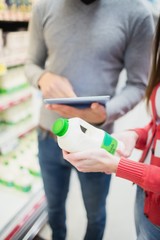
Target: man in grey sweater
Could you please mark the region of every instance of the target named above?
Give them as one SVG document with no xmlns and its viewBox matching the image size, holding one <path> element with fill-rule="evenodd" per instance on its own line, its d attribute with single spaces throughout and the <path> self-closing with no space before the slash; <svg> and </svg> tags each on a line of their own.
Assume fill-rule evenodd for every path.
<svg viewBox="0 0 160 240">
<path fill-rule="evenodd" d="M 41 90 L 43 98 L 55 98 L 81 96 L 110 95 L 111 99 L 107 104 L 106 108 L 98 104 L 94 104 L 89 108 L 80 110 L 69 106 L 61 106 L 53 105 L 48 109 L 42 104 L 40 115 L 40 122 L 38 139 L 39 141 L 39 158 L 48 206 L 49 223 L 53 231 L 53 239 L 58 240 L 65 239 L 66 235 L 66 220 L 65 203 L 69 187 L 69 182 L 72 166 L 63 159 L 62 152 L 58 146 L 55 137 L 50 131 L 53 122 L 60 116 L 69 118 L 77 116 L 109 132 L 113 132 L 113 122 L 130 110 L 142 99 L 147 82 L 150 61 L 151 43 L 154 30 L 154 26 L 152 16 L 139 0 L 38 0 L 34 6 L 30 25 L 30 43 L 28 60 L 26 66 L 26 74 L 28 79 L 32 85 Z M 83 199 L 87 214 L 87 227 L 84 240 L 100 240 L 103 236 L 106 218 L 106 211 L 105 207 L 106 199 L 109 190 L 110 176 L 102 173 L 83 173 L 77 172 L 80 181 Z M 126 69 L 127 79 L 125 87 L 116 95 L 116 89 L 119 77 L 122 69 Z"/>
</svg>

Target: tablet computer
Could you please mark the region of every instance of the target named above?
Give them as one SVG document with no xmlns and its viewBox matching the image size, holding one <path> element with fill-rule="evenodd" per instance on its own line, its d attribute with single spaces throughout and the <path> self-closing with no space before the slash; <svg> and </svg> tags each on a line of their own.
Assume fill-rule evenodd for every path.
<svg viewBox="0 0 160 240">
<path fill-rule="evenodd" d="M 46 104 L 58 104 L 71 106 L 77 108 L 88 108 L 93 103 L 98 103 L 104 106 L 105 106 L 107 102 L 110 98 L 107 94 L 106 96 L 92 96 L 82 97 L 66 98 L 47 98 L 43 99 L 43 102 Z"/>
</svg>

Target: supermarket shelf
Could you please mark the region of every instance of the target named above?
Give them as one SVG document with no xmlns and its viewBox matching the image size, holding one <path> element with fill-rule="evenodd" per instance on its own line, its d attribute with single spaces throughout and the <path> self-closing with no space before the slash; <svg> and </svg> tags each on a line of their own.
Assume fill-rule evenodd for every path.
<svg viewBox="0 0 160 240">
<path fill-rule="evenodd" d="M 26 53 L 25 55 L 26 50 L 24 49 L 20 49 L 16 50 L 20 52 L 17 53 L 12 55 L 11 54 L 7 56 L 4 56 L 3 60 L 7 68 L 11 68 L 19 66 L 23 66 L 25 64 L 26 60 Z"/>
<path fill-rule="evenodd" d="M 0 14 L 0 22 L 4 22 L 8 23 L 12 22 L 11 23 L 17 22 L 16 23 L 18 22 L 19 23 L 25 23 L 29 21 L 30 17 L 30 13 L 25 13 L 17 12 L 17 15 L 15 12 L 14 14 L 10 13 L 12 14 L 8 13 Z"/>
<path fill-rule="evenodd" d="M 44 226 L 47 223 L 48 219 L 48 215 L 46 209 L 44 209 L 46 210 L 42 212 L 41 215 L 39 215 L 35 222 L 33 224 L 30 229 L 26 234 L 23 239 L 21 238 L 23 240 L 30 240 L 34 239 L 34 238 Z"/>
<path fill-rule="evenodd" d="M 1 131 L 0 146 L 0 152 L 5 155 L 6 149 L 7 148 L 11 147 L 9 146 L 10 144 L 12 149 L 12 145 L 14 145 L 17 139 L 24 136 L 25 135 L 29 132 L 36 128 L 37 126 L 37 122 L 32 119 L 30 119 L 25 121 L 25 125 L 23 120 L 22 123 L 17 126 L 18 125 L 15 125 L 5 128 L 5 126 L 3 131 Z"/>
<path fill-rule="evenodd" d="M 28 92 L 25 96 L 20 96 L 19 98 L 7 101 L 4 101 L 3 105 L 2 103 L 1 105 L 2 101 L 1 100 L 0 107 L 0 112 L 5 110 L 18 104 L 23 102 L 32 97 L 32 94 Z"/>
<path fill-rule="evenodd" d="M 20 23 L 28 23 L 28 22 L 30 18 L 30 13 L 19 13 L 15 14 L 0 14 L 0 22 L 10 24 L 15 23 L 15 22 L 19 24 Z"/>
<path fill-rule="evenodd" d="M 0 239 L 8 240 L 12 240 L 33 239 L 42 227 L 47 221 L 46 201 L 41 181 L 40 180 L 35 183 L 34 190 L 30 193 L 19 192 L 13 189 L 5 188 L 7 187 L 0 186 L 1 192 L 0 190 L 1 203 L 0 210 L 1 214 L 0 227 Z M 7 208 L 7 213 L 5 212 Z"/>
<path fill-rule="evenodd" d="M 23 53 L 18 55 L 20 56 L 15 59 L 15 57 L 11 58 L 11 56 L 9 60 L 9 57 L 6 61 L 6 64 L 7 68 L 11 68 L 24 65 L 26 61 L 26 57 Z M 5 62 L 5 59 L 4 60 Z"/>
<path fill-rule="evenodd" d="M 14 32 L 12 31 L 17 31 L 19 29 L 27 29 L 28 27 L 28 20 L 22 21 L 18 21 L 18 19 L 16 20 L 0 20 L 0 28 L 4 30 L 5 31 Z"/>
<path fill-rule="evenodd" d="M 0 211 L 1 215 L 0 220 L 0 239 L 7 240 L 32 240 L 48 220 L 47 215 L 47 206 L 41 176 L 29 171 L 32 177 L 31 188 L 27 193 L 20 188 L 16 188 L 16 184 L 11 187 L 5 185 L 3 181 L 0 182 Z M 12 110 L 11 108 L 21 103 L 29 101 L 32 97 L 33 103 L 29 109 L 33 109 L 34 113 L 31 113 L 30 117 L 27 118 L 14 124 L 6 124 L 1 123 L 0 128 L 0 158 L 2 166 L 5 158 L 10 164 L 17 160 L 16 164 L 22 164 L 26 163 L 29 164 L 30 160 L 33 160 L 33 170 L 37 159 L 37 165 L 38 163 L 38 158 L 36 154 L 36 143 L 31 143 L 33 147 L 31 147 L 23 142 L 29 135 L 28 133 L 37 127 L 38 121 L 38 116 L 39 112 L 37 108 L 37 104 L 39 107 L 39 102 L 32 94 L 33 89 L 29 87 L 17 91 L 8 93 L 1 92 L 0 97 L 0 112 L 2 115 Z M 7 85 L 7 81 L 11 78 L 11 90 L 16 84 L 14 80 L 18 81 L 16 76 L 21 77 L 20 73 L 16 70 L 16 66 L 24 68 L 23 67 L 26 61 L 27 49 L 27 33 L 24 37 L 24 33 L 28 28 L 30 13 L 29 8 L 23 11 L 17 10 L 13 12 L 11 8 L 3 11 L 1 8 L 0 15 L 0 28 L 3 34 L 2 42 L 4 46 L 1 55 L 0 67 L 2 79 L 6 75 L 5 87 Z M 26 152 L 17 152 L 21 148 L 26 150 Z M 20 31 L 22 32 L 17 36 L 14 32 Z M 15 67 L 16 74 L 13 74 L 14 69 Z M 13 114 L 12 120 L 15 119 Z M 3 65 L 5 70 L 3 73 Z M 10 73 L 12 75 L 9 79 Z M 24 44 L 18 44 L 22 42 Z M 14 123 L 14 121 L 9 122 Z"/>
</svg>

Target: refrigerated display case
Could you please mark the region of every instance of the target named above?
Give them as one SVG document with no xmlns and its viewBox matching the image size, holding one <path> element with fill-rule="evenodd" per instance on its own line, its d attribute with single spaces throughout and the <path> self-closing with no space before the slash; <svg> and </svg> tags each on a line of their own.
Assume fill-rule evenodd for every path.
<svg viewBox="0 0 160 240">
<path fill-rule="evenodd" d="M 47 221 L 46 201 L 42 181 L 37 154 L 37 136 L 36 129 L 38 121 L 39 94 L 27 83 L 24 73 L 24 65 L 26 57 L 27 31 L 28 23 L 28 19 L 2 19 L 3 14 L 0 12 L 0 69 L 0 214 L 0 239 L 7 240 L 11 240 L 33 239 Z M 23 46 L 19 43 L 23 42 Z"/>
</svg>

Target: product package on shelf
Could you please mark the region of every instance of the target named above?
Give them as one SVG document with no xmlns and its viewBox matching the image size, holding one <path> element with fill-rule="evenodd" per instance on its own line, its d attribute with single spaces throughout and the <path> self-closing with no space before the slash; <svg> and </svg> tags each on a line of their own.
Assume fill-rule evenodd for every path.
<svg viewBox="0 0 160 240">
<path fill-rule="evenodd" d="M 7 187 L 11 187 L 24 192 L 28 192 L 31 191 L 35 178 L 39 177 L 41 176 L 40 169 L 38 161 L 37 152 L 37 143 L 36 138 L 37 138 L 35 129 L 33 131 L 29 133 L 25 136 L 24 137 L 19 139 L 19 143 L 18 144 L 13 151 L 9 152 L 8 154 L 0 155 L 0 184 Z"/>
<path fill-rule="evenodd" d="M 5 71 L 5 73 L 0 75 L 0 92 L 1 94 L 6 93 L 12 93 L 17 90 L 27 88 L 29 85 L 26 80 L 24 73 L 24 67 L 22 66 L 18 66 L 20 67 L 11 68 Z"/>
<path fill-rule="evenodd" d="M 17 31 L 4 33 L 5 44 L 4 49 L 4 54 L 5 64 L 8 66 L 13 66 L 25 63 L 27 54 L 28 44 L 29 40 L 28 42 L 29 36 L 28 31 L 24 30 L 23 31 L 21 30 L 22 31 Z"/>
<path fill-rule="evenodd" d="M 25 101 L 20 103 L 5 110 L 0 113 L 0 123 L 11 124 L 16 124 L 32 116 L 32 113 L 33 111 L 31 107 L 32 101 L 32 99 L 29 99 Z"/>
<path fill-rule="evenodd" d="M 33 96 L 33 89 L 28 83 L 25 76 L 24 71 L 24 66 L 22 65 L 10 68 L 9 68 L 2 64 L 0 64 L 1 68 L 0 69 L 0 129 L 1 133 L 0 144 L 0 153 L 5 153 L 13 149 L 18 138 L 35 127 L 36 126 L 36 122 L 34 118 Z M 7 142 L 7 145 L 10 147 L 5 147 Z"/>
<path fill-rule="evenodd" d="M 30 13 L 32 5 L 32 1 L 30 0 L 0 0 L 0 20 L 7 21 L 28 21 L 30 17 Z"/>
</svg>

